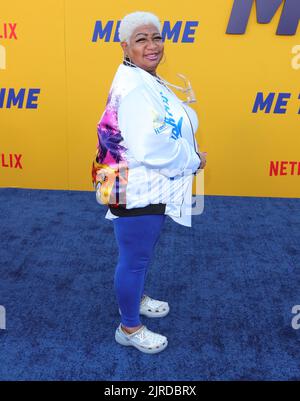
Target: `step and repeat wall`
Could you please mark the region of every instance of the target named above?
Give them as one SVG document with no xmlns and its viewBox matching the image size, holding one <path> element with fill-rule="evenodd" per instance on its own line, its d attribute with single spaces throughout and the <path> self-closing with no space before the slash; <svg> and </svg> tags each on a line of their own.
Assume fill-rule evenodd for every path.
<svg viewBox="0 0 300 401">
<path fill-rule="evenodd" d="M 176 74 L 181 73 L 188 77 L 198 100 L 193 106 L 199 116 L 198 142 L 201 151 L 207 151 L 207 165 L 202 175 L 206 195 L 300 197 L 300 29 L 298 25 L 300 17 L 300 0 L 215 0 L 208 2 L 192 0 L 170 2 L 158 0 L 143 4 L 138 1 L 117 0 L 112 3 L 95 0 L 14 0 L 0 0 L 0 186 L 45 189 L 93 190 L 91 180 L 91 163 L 96 151 L 97 139 L 96 127 L 104 109 L 110 85 L 117 68 L 122 61 L 122 53 L 118 35 L 118 25 L 123 16 L 134 11 L 151 11 L 158 15 L 162 23 L 166 58 L 157 72 L 170 82 L 180 86 L 181 82 Z"/>
</svg>

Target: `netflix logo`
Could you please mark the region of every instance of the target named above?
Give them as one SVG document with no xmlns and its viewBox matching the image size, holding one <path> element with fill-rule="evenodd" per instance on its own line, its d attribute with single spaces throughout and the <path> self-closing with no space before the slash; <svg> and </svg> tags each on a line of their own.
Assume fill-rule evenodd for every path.
<svg viewBox="0 0 300 401">
<path fill-rule="evenodd" d="M 1 23 L 0 21 L 0 39 L 13 39 L 15 40 L 19 39 L 17 37 L 16 30 L 17 24 L 15 23 Z"/>
<path fill-rule="evenodd" d="M 290 175 L 288 176 L 300 175 L 300 161 L 272 161 L 270 162 L 269 175 L 272 176 L 283 176 Z"/>
<path fill-rule="evenodd" d="M 14 168 L 23 169 L 21 160 L 22 156 L 22 154 L 18 154 L 10 153 L 9 154 L 1 153 L 0 166 L 0 167 L 5 168 Z"/>
</svg>

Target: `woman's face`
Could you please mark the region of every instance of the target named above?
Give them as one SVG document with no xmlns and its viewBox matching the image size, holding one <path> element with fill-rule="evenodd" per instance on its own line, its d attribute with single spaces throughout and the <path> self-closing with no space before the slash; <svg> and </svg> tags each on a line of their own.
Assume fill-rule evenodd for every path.
<svg viewBox="0 0 300 401">
<path fill-rule="evenodd" d="M 125 42 L 122 42 L 121 45 L 126 55 L 130 57 L 131 61 L 139 67 L 143 69 L 152 74 L 156 74 L 156 69 L 161 60 L 163 56 L 164 50 L 164 46 L 161 35 L 158 29 L 154 25 L 150 24 L 148 25 L 142 25 L 134 30 L 130 38 L 129 43 Z"/>
</svg>

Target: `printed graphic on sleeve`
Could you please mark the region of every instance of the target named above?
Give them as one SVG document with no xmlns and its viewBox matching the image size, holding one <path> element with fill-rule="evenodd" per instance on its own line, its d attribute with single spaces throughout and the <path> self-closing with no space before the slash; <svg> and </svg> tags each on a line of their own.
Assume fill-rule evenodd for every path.
<svg viewBox="0 0 300 401">
<path fill-rule="evenodd" d="M 117 111 L 120 98 L 112 88 L 108 98 L 105 110 L 97 126 L 97 130 L 98 142 L 96 154 L 92 167 L 92 180 L 94 187 L 97 191 L 97 198 L 101 204 L 109 204 L 116 207 L 120 204 L 126 204 L 126 188 L 128 180 L 128 164 L 125 155 L 126 148 L 120 144 L 123 138 L 119 129 L 118 124 Z"/>
</svg>

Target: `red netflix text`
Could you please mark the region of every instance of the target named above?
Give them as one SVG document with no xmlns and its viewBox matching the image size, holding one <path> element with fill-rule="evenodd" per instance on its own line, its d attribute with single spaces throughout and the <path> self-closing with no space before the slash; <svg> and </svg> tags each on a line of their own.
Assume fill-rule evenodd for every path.
<svg viewBox="0 0 300 401">
<path fill-rule="evenodd" d="M 16 30 L 17 24 L 15 23 L 0 23 L 0 39 L 13 39 L 17 40 Z"/>
<path fill-rule="evenodd" d="M 272 176 L 283 176 L 290 175 L 288 176 L 300 175 L 300 161 L 272 161 L 270 162 L 269 175 Z"/>
<path fill-rule="evenodd" d="M 21 169 L 23 168 L 21 162 L 22 154 L 18 154 L 8 153 L 10 154 L 1 153 L 0 166 L 0 167 L 5 168 L 17 168 Z"/>
</svg>

